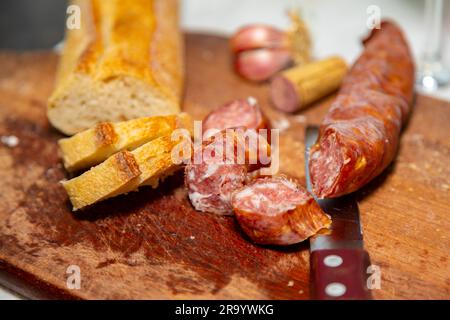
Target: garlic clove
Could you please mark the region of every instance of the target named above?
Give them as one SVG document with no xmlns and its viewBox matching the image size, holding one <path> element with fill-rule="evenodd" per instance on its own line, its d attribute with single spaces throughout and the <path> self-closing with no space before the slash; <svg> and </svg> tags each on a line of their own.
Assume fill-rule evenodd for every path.
<svg viewBox="0 0 450 320">
<path fill-rule="evenodd" d="M 260 24 L 255 24 L 253 25 L 245 26 L 236 32 L 230 40 L 231 50 L 236 53 L 244 51 L 249 50 L 264 48 L 279 48 L 286 47 L 287 43 L 287 37 L 286 33 L 278 29 L 268 25 Z"/>
<path fill-rule="evenodd" d="M 292 60 L 292 56 L 288 49 L 257 49 L 255 50 L 245 51 L 238 54 L 235 60 L 235 68 L 237 73 L 248 80 L 255 81 L 262 81 L 267 80 L 279 71 L 291 64 Z"/>
</svg>

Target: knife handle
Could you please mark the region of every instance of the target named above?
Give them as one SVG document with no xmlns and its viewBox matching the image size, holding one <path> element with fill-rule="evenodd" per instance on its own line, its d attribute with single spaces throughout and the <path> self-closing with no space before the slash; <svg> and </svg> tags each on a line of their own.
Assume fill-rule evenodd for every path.
<svg viewBox="0 0 450 320">
<path fill-rule="evenodd" d="M 312 252 L 310 257 L 311 261 L 311 275 L 313 288 L 312 289 L 314 299 L 323 300 L 345 300 L 349 299 L 362 300 L 372 299 L 372 295 L 367 286 L 368 270 L 367 270 L 370 265 L 370 259 L 368 253 L 362 249 L 325 249 Z"/>
</svg>

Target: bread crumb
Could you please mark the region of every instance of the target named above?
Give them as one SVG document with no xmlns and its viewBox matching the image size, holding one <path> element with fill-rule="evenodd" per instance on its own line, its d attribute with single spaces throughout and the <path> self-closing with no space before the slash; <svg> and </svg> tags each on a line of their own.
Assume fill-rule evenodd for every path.
<svg viewBox="0 0 450 320">
<path fill-rule="evenodd" d="M 191 240 L 195 240 L 195 236 L 191 235 L 190 238 Z"/>
<path fill-rule="evenodd" d="M 290 280 L 287 285 L 289 287 L 293 287 L 294 285 L 294 281 Z"/>
<path fill-rule="evenodd" d="M 12 148 L 16 147 L 19 143 L 19 138 L 13 135 L 9 135 L 11 136 L 1 136 L 1 142 L 5 145 L 10 148 Z"/>
</svg>

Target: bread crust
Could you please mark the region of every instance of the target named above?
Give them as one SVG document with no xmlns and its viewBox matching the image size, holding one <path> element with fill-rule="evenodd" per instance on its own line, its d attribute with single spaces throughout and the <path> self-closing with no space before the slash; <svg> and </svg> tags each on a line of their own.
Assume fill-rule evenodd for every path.
<svg viewBox="0 0 450 320">
<path fill-rule="evenodd" d="M 48 116 L 51 123 L 63 132 L 70 135 L 91 127 L 99 122 L 126 120 L 146 116 L 179 113 L 184 74 L 183 59 L 183 45 L 178 23 L 178 0 L 137 0 L 131 1 L 109 0 L 76 0 L 72 2 L 81 8 L 81 29 L 67 30 L 66 41 L 58 69 L 57 84 L 48 104 Z"/>
<path fill-rule="evenodd" d="M 127 121 L 114 123 L 108 122 L 99 123 L 95 127 L 76 134 L 72 137 L 61 139 L 58 141 L 66 171 L 74 172 L 91 167 L 100 163 L 116 152 L 123 150 L 133 150 L 142 145 L 150 141 L 162 136 L 171 134 L 175 129 L 186 129 L 192 136 L 193 124 L 191 117 L 186 113 L 181 113 L 176 115 L 149 117 L 140 118 Z"/>
<path fill-rule="evenodd" d="M 173 162 L 172 151 L 175 146 L 186 141 L 173 139 L 171 134 L 157 138 L 147 143 L 132 151 L 123 151 L 116 153 L 100 164 L 94 167 L 77 177 L 62 183 L 69 196 L 74 211 L 93 204 L 102 200 L 132 191 L 137 190 L 139 186 L 144 186 L 148 185 L 154 188 L 158 186 L 159 182 L 176 171 L 181 168 L 181 164 Z"/>
<path fill-rule="evenodd" d="M 140 172 L 137 162 L 133 155 L 128 151 L 122 151 L 110 157 L 106 161 L 77 177 L 67 181 L 63 181 L 62 184 L 68 194 L 74 210 L 77 210 L 96 202 L 133 189 L 139 178 Z"/>
<path fill-rule="evenodd" d="M 103 123 L 98 123 L 94 129 L 95 137 L 95 144 L 100 147 L 114 144 L 117 140 L 117 135 L 114 129 L 113 123 L 105 122 Z"/>
<path fill-rule="evenodd" d="M 136 160 L 132 154 L 127 151 L 123 151 L 117 153 L 113 158 L 115 161 L 118 173 L 124 181 L 130 180 L 134 178 L 140 176 L 141 172 L 138 165 Z"/>
</svg>

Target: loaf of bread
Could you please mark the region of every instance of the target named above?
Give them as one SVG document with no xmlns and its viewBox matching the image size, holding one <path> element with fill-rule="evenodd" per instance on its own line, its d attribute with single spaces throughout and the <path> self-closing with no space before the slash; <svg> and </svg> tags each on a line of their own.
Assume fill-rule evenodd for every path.
<svg viewBox="0 0 450 320">
<path fill-rule="evenodd" d="M 176 115 L 160 116 L 139 118 L 122 122 L 103 122 L 98 124 L 92 128 L 78 133 L 71 137 L 58 140 L 64 164 L 67 170 L 72 172 L 91 167 L 102 162 L 114 153 L 124 150 L 132 150 L 150 141 L 162 136 L 171 134 L 175 130 L 182 127 L 192 133 L 192 121 L 188 114 L 184 113 Z"/>
<path fill-rule="evenodd" d="M 48 108 L 48 118 L 55 127 L 64 133 L 70 135 L 92 127 L 100 122 L 110 121 L 120 121 L 149 116 L 175 114 L 179 112 L 183 81 L 183 56 L 182 39 L 178 23 L 178 0 L 135 0 L 131 1 L 109 0 L 74 0 L 74 4 L 81 8 L 81 21 L 80 28 L 67 31 L 65 44 L 59 65 L 55 90 L 49 99 Z"/>
<path fill-rule="evenodd" d="M 79 176 L 67 181 L 62 182 L 65 189 L 73 206 L 74 211 L 88 206 L 105 199 L 135 190 L 140 186 L 149 185 L 155 188 L 158 186 L 159 181 L 172 174 L 182 166 L 172 159 L 172 150 L 177 144 L 188 142 L 184 139 L 178 140 L 172 139 L 171 135 L 166 135 L 158 138 L 143 145 L 133 151 L 121 151 L 113 155 L 102 163 L 92 168 Z"/>
</svg>

